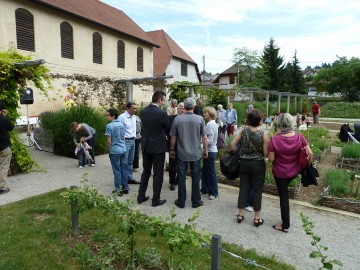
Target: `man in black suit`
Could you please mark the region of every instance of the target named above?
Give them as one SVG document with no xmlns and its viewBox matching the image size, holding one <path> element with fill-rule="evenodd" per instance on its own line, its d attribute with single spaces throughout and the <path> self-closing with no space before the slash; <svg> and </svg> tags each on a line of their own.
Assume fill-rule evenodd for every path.
<svg viewBox="0 0 360 270">
<path fill-rule="evenodd" d="M 167 200 L 161 200 L 160 197 L 163 181 L 165 157 L 165 153 L 167 150 L 166 134 L 168 134 L 170 129 L 170 122 L 167 113 L 161 109 L 166 100 L 166 94 L 161 91 L 156 91 L 152 97 L 152 103 L 141 111 L 140 117 L 142 122 L 143 129 L 142 133 L 141 144 L 143 163 L 143 172 L 141 176 L 140 186 L 138 192 L 137 201 L 139 204 L 150 199 L 146 194 L 148 184 L 152 168 L 153 170 L 153 191 L 152 206 L 155 207 L 164 204 Z"/>
</svg>

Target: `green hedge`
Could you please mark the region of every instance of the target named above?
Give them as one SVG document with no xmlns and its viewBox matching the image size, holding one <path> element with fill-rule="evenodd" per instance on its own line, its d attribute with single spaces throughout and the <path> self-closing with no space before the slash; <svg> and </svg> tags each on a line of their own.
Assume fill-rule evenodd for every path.
<svg viewBox="0 0 360 270">
<path fill-rule="evenodd" d="M 67 110 L 63 109 L 55 112 L 49 111 L 39 115 L 40 126 L 44 128 L 49 129 L 52 131 L 54 138 L 54 153 L 70 157 L 75 157 L 74 150 L 75 150 L 75 146 L 73 142 L 72 132 L 69 125 L 74 121 L 80 123 L 86 123 L 96 130 L 96 137 L 97 139 L 95 149 L 96 154 L 102 154 L 107 153 L 106 138 L 104 134 L 107 121 L 105 117 L 105 113 L 90 107 L 83 105 L 73 107 Z"/>
</svg>

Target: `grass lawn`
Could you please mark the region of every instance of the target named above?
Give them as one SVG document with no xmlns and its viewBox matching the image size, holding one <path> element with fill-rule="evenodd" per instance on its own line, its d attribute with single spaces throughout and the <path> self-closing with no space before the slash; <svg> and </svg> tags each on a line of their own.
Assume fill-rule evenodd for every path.
<svg viewBox="0 0 360 270">
<path fill-rule="evenodd" d="M 60 194 L 64 190 L 60 190 L 0 207 L 0 242 L 2 255 L 0 259 L 0 270 L 9 270 L 34 269 L 38 270 L 77 269 L 100 269 L 99 264 L 101 262 L 106 265 L 106 269 L 126 269 L 127 245 L 126 236 L 117 230 L 119 224 L 114 224 L 111 217 L 103 215 L 99 209 L 91 209 L 80 214 L 81 235 L 77 237 L 71 236 L 71 221 L 69 205 L 65 204 Z M 137 269 L 193 269 L 206 270 L 210 269 L 211 260 L 210 249 L 202 247 L 187 247 L 179 251 L 170 252 L 168 247 L 164 244 L 164 239 L 160 236 L 153 238 L 144 233 L 139 235 L 137 239 L 137 260 L 143 267 Z M 223 248 L 240 256 L 254 261 L 271 269 L 295 269 L 291 266 L 277 261 L 272 256 L 271 258 L 260 256 L 253 250 L 245 250 L 239 246 L 222 243 Z M 223 252 L 221 260 L 221 269 L 257 269 Z M 106 248 L 112 254 L 120 255 L 122 260 L 117 259 L 112 262 L 113 268 L 103 262 L 111 258 L 105 254 Z"/>
</svg>

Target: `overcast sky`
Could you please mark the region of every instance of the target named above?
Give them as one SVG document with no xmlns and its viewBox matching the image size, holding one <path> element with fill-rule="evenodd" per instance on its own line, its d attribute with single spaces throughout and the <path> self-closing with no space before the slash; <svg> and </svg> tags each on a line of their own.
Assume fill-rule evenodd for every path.
<svg viewBox="0 0 360 270">
<path fill-rule="evenodd" d="M 199 66 L 199 71 L 203 70 L 203 58 L 205 54 L 205 71 L 219 74 L 232 65 L 232 60 L 235 48 L 245 47 L 252 50 L 257 50 L 260 55 L 264 47 L 269 41 L 272 36 L 280 49 L 280 55 L 284 56 L 286 62 L 291 61 L 296 49 L 298 58 L 302 67 L 319 65 L 324 62 L 331 63 L 335 61 L 337 56 L 360 57 L 360 0 L 354 0 L 252 0 L 248 1 L 234 0 L 192 0 L 172 1 L 144 0 L 101 0 L 123 11 L 145 31 L 164 29 L 174 40 Z"/>
</svg>

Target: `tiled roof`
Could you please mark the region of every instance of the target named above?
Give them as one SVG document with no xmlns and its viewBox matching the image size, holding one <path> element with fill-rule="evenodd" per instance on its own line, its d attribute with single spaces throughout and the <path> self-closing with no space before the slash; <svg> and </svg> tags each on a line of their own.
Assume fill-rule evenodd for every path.
<svg viewBox="0 0 360 270">
<path fill-rule="evenodd" d="M 219 83 L 219 79 L 222 77 L 228 76 L 229 75 L 233 75 L 238 73 L 238 68 L 236 64 L 233 65 L 229 68 L 224 71 L 217 76 L 217 78 L 212 82 L 215 83 Z"/>
<path fill-rule="evenodd" d="M 175 57 L 188 62 L 193 63 L 197 67 L 196 62 L 187 54 L 181 48 L 164 30 L 158 30 L 154 31 L 146 32 L 154 41 L 160 45 L 160 48 L 154 48 L 154 56 L 153 54 L 154 62 L 154 76 L 160 76 L 164 74 L 172 58 Z"/>
<path fill-rule="evenodd" d="M 145 42 L 157 47 L 159 46 L 148 36 L 146 32 L 142 29 L 122 11 L 106 4 L 98 0 L 31 0 L 31 1 L 57 10 L 61 12 L 67 13 L 95 23 L 107 28 L 130 36 L 134 38 Z"/>
</svg>

